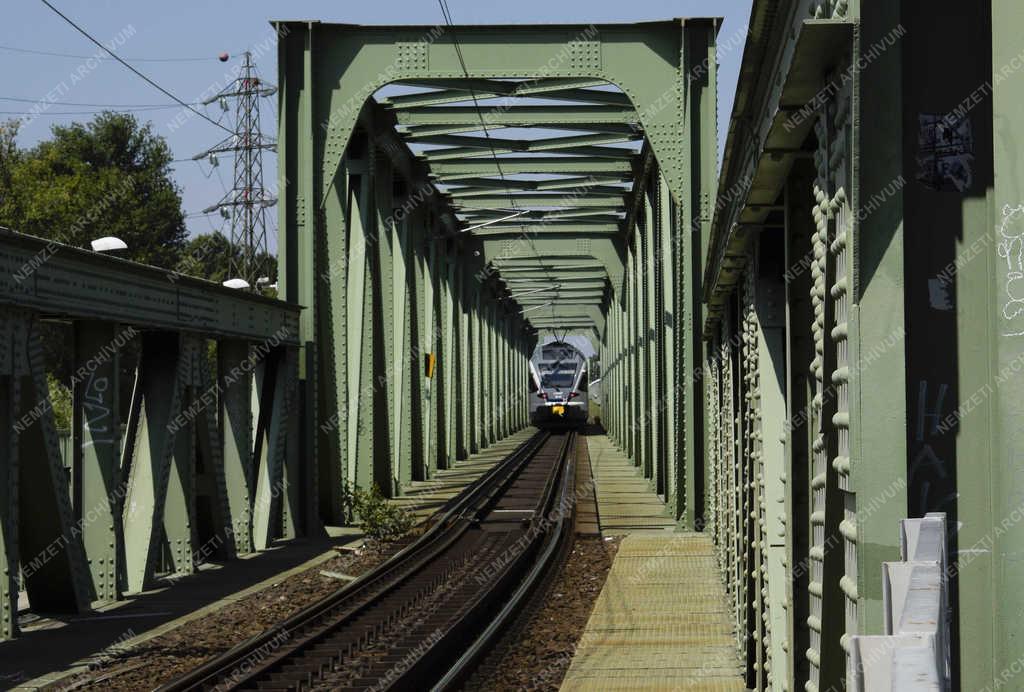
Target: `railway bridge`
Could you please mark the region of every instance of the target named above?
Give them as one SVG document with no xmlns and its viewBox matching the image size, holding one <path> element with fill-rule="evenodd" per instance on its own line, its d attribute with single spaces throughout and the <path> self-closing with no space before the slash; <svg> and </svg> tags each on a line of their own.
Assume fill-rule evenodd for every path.
<svg viewBox="0 0 1024 692">
<path fill-rule="evenodd" d="M 682 536 L 707 555 L 650 618 L 700 619 L 687 600 L 700 581 L 727 637 L 724 689 L 981 689 L 1011 682 L 1022 667 L 1021 520 L 1021 315 L 1013 287 L 1024 271 L 1019 244 L 1024 188 L 1017 166 L 1024 12 L 1015 4 L 859 0 L 754 0 L 731 120 L 718 124 L 717 18 L 692 18 L 630 24 L 478 26 L 362 26 L 304 21 L 275 22 L 279 38 L 280 301 L 0 230 L 0 475 L 0 638 L 19 638 L 19 593 L 35 613 L 82 612 L 150 589 L 162 574 L 187 575 L 208 559 L 230 560 L 346 524 L 350 490 L 375 485 L 397 500 L 529 427 L 529 359 L 542 338 L 587 337 L 600 367 L 599 435 L 589 441 L 599 523 L 607 527 L 630 501 L 605 492 L 594 449 L 617 455 L 657 505 L 661 540 Z M 48 399 L 39 327 L 53 321 L 72 325 L 75 381 L 70 454 L 63 459 Z M 662 647 L 664 666 L 710 648 L 704 639 L 682 639 Z M 598 690 L 584 667 L 599 664 L 578 653 L 565 686 Z M 642 579 L 610 580 L 625 601 L 646 588 Z M 678 673 L 697 689 L 707 668 Z M 720 125 L 728 132 L 721 161 L 716 143 Z M 118 360 L 130 350 L 133 366 L 127 375 Z"/>
</svg>

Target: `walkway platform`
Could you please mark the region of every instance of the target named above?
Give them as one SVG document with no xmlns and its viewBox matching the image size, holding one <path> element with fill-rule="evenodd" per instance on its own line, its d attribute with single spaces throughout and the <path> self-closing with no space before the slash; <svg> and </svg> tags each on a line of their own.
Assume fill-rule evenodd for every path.
<svg viewBox="0 0 1024 692">
<path fill-rule="evenodd" d="M 33 618 L 31 622 L 23 620 L 21 637 L 12 641 L 0 643 L 0 690 L 35 690 L 82 669 L 114 645 L 119 649 L 131 648 L 279 582 L 284 578 L 316 566 L 337 555 L 336 545 L 359 545 L 364 538 L 356 527 L 327 527 L 327 535 L 318 539 L 303 539 L 279 544 L 273 549 L 231 561 L 204 564 L 196 575 L 182 578 L 172 586 L 160 586 L 89 613 Z M 527 427 L 450 468 L 441 471 L 430 481 L 414 483 L 407 493 L 394 501 L 414 512 L 419 522 L 430 516 L 447 501 L 536 431 Z"/>
<path fill-rule="evenodd" d="M 597 499 L 602 533 L 624 536 L 561 688 L 566 691 L 664 690 L 742 692 L 746 689 L 736 651 L 732 624 L 711 541 L 704 533 L 677 532 L 661 501 L 620 451 L 603 435 L 588 436 L 593 473 L 597 480 Z"/>
<path fill-rule="evenodd" d="M 605 434 L 591 434 L 587 437 L 592 473 L 595 481 L 600 528 L 603 535 L 622 535 L 638 532 L 662 532 L 675 530 L 675 522 L 668 512 L 666 505 L 651 488 L 650 483 Z"/>
</svg>

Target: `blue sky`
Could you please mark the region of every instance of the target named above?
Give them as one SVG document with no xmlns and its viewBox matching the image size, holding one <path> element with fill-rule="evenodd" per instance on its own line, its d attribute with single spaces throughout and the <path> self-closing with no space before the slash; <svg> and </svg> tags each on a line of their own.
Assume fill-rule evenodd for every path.
<svg viewBox="0 0 1024 692">
<path fill-rule="evenodd" d="M 443 21 L 437 0 L 380 0 L 369 2 L 297 0 L 285 3 L 262 0 L 214 2 L 154 2 L 150 0 L 50 0 L 59 9 L 101 41 L 114 42 L 118 53 L 149 77 L 185 101 L 195 102 L 216 83 L 222 83 L 235 57 L 247 48 L 261 53 L 256 63 L 263 76 L 276 83 L 276 50 L 267 50 L 271 19 L 315 19 L 331 22 L 382 24 L 434 24 Z M 62 112 L 94 111 L 98 108 L 68 104 L 125 104 L 161 107 L 171 100 L 111 59 L 89 60 L 32 54 L 5 49 L 12 48 L 90 56 L 102 53 L 38 0 L 17 0 L 4 5 L 4 22 L 0 23 L 0 97 L 30 101 L 0 100 L 0 118 L 17 117 L 7 114 L 46 109 L 23 127 L 18 143 L 26 147 L 48 137 L 51 124 L 90 119 L 88 115 L 57 115 Z M 718 42 L 734 48 L 720 51 L 719 135 L 722 140 L 731 109 L 751 0 L 632 0 L 627 3 L 597 3 L 578 0 L 518 0 L 513 3 L 448 0 L 455 24 L 524 23 L 589 23 L 642 21 L 684 16 L 723 16 L 725 20 Z M 220 141 L 226 133 L 201 118 L 193 117 L 176 126 L 180 107 L 140 110 L 136 116 L 152 122 L 155 132 L 166 137 L 176 159 L 187 159 Z M 231 159 L 223 159 L 217 170 L 191 161 L 175 163 L 175 179 L 182 189 L 184 211 L 192 214 L 218 201 L 231 181 Z M 220 217 L 191 216 L 187 221 L 191 234 L 220 230 Z M 262 116 L 265 130 L 275 135 L 275 105 L 268 102 Z M 277 171 L 272 154 L 265 160 L 267 183 L 272 183 Z M 223 51 L 233 56 L 227 65 L 215 59 Z M 216 119 L 221 113 L 215 104 L 207 110 Z M 276 228 L 276 214 L 271 214 L 272 227 Z"/>
</svg>

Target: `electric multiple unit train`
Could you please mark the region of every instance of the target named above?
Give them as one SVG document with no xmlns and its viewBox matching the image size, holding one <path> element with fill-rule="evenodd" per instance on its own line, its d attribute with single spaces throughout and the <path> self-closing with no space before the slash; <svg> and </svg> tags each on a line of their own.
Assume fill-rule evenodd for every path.
<svg viewBox="0 0 1024 692">
<path fill-rule="evenodd" d="M 545 344 L 538 349 L 530 363 L 530 400 L 531 424 L 541 428 L 579 427 L 586 423 L 589 413 L 587 360 L 581 351 L 570 344 L 556 341 Z"/>
</svg>

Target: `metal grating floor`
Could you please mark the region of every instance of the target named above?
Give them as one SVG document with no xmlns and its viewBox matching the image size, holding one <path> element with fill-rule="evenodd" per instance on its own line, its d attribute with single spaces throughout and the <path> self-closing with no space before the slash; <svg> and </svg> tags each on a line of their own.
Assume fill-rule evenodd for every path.
<svg viewBox="0 0 1024 692">
<path fill-rule="evenodd" d="M 662 690 L 742 692 L 746 689 L 737 657 L 730 613 L 710 538 L 704 534 L 674 532 L 675 523 L 658 497 L 623 454 L 604 435 L 587 437 L 592 470 L 597 484 L 598 515 L 603 534 L 625 535 L 560 689 L 570 691 Z"/>
<path fill-rule="evenodd" d="M 651 488 L 649 481 L 641 476 L 638 470 L 613 444 L 606 435 L 593 435 L 587 437 L 592 472 L 595 481 L 600 528 L 604 535 L 619 535 L 643 531 L 662 533 L 674 530 L 675 524 L 664 503 Z"/>
<path fill-rule="evenodd" d="M 709 538 L 703 534 L 683 533 L 656 535 L 648 533 L 625 536 L 603 589 L 595 605 L 561 690 L 717 690 L 742 692 L 745 688 L 736 654 L 731 622 Z"/>
</svg>

